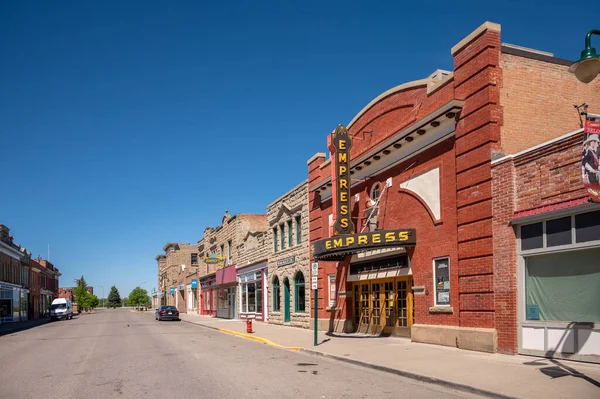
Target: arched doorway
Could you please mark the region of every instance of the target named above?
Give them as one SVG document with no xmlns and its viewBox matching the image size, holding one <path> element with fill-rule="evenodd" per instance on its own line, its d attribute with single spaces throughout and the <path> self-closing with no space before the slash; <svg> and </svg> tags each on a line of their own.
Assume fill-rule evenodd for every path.
<svg viewBox="0 0 600 399">
<path fill-rule="evenodd" d="M 291 318 L 290 317 L 290 286 L 289 279 L 286 277 L 284 280 L 284 322 L 286 323 L 290 322 Z"/>
</svg>

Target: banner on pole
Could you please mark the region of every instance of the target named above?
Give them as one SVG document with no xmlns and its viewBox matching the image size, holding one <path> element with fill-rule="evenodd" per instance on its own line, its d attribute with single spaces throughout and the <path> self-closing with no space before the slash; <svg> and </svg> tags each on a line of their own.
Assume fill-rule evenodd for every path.
<svg viewBox="0 0 600 399">
<path fill-rule="evenodd" d="M 600 121 L 593 120 L 588 117 L 586 117 L 584 128 L 584 138 L 581 170 L 583 182 L 592 201 L 600 204 L 600 168 L 599 170 L 600 149 L 599 145 L 600 139 Z"/>
</svg>

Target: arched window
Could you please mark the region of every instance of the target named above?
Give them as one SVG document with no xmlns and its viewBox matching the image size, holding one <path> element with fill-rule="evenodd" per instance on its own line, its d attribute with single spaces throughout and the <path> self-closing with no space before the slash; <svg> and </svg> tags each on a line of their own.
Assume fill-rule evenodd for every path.
<svg viewBox="0 0 600 399">
<path fill-rule="evenodd" d="M 273 301 L 273 311 L 280 311 L 280 301 L 281 303 L 280 294 L 280 289 L 279 280 L 277 276 L 276 275 L 273 279 L 272 287 Z"/>
<path fill-rule="evenodd" d="M 295 312 L 301 313 L 306 311 L 305 303 L 305 283 L 303 274 L 299 271 L 296 275 L 294 279 L 295 290 L 294 294 Z"/>
<path fill-rule="evenodd" d="M 370 196 L 372 201 L 375 202 L 376 202 L 380 195 L 380 187 L 379 183 L 375 183 L 372 187 L 371 190 L 371 194 Z"/>
</svg>

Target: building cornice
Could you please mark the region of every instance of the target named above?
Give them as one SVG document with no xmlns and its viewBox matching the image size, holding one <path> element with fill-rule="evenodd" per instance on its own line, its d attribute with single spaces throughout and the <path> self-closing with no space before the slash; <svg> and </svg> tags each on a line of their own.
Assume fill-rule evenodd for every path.
<svg viewBox="0 0 600 399">
<path fill-rule="evenodd" d="M 25 256 L 26 255 L 9 245 L 5 243 L 0 241 L 0 252 L 4 253 L 17 260 L 22 260 Z"/>
<path fill-rule="evenodd" d="M 399 131 L 381 143 L 375 146 L 350 162 L 350 171 L 352 178 L 351 186 L 356 185 L 367 177 L 380 173 L 401 162 L 405 161 L 454 134 L 456 126 L 455 116 L 462 108 L 463 102 L 458 100 L 452 100 L 431 113 Z M 331 175 L 309 188 L 309 191 L 321 190 L 321 199 L 325 200 L 331 196 Z"/>
<path fill-rule="evenodd" d="M 451 54 L 454 55 L 465 47 L 486 31 L 488 30 L 492 31 L 501 32 L 501 25 L 493 22 L 486 21 L 458 43 L 451 48 Z"/>
</svg>

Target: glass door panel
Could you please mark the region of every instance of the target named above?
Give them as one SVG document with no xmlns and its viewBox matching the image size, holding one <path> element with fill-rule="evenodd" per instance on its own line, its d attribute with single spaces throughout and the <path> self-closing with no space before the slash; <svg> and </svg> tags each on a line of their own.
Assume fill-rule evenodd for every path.
<svg viewBox="0 0 600 399">
<path fill-rule="evenodd" d="M 380 287 L 380 283 L 376 283 L 371 285 L 372 310 L 372 326 L 380 326 L 381 322 L 381 308 Z"/>
<path fill-rule="evenodd" d="M 397 298 L 398 320 L 398 327 L 408 327 L 408 322 L 407 299 L 407 280 L 397 280 Z"/>
<path fill-rule="evenodd" d="M 394 281 L 384 282 L 384 314 L 386 319 L 385 324 L 386 327 L 391 327 L 395 326 L 396 320 L 396 307 L 394 301 Z"/>
</svg>

